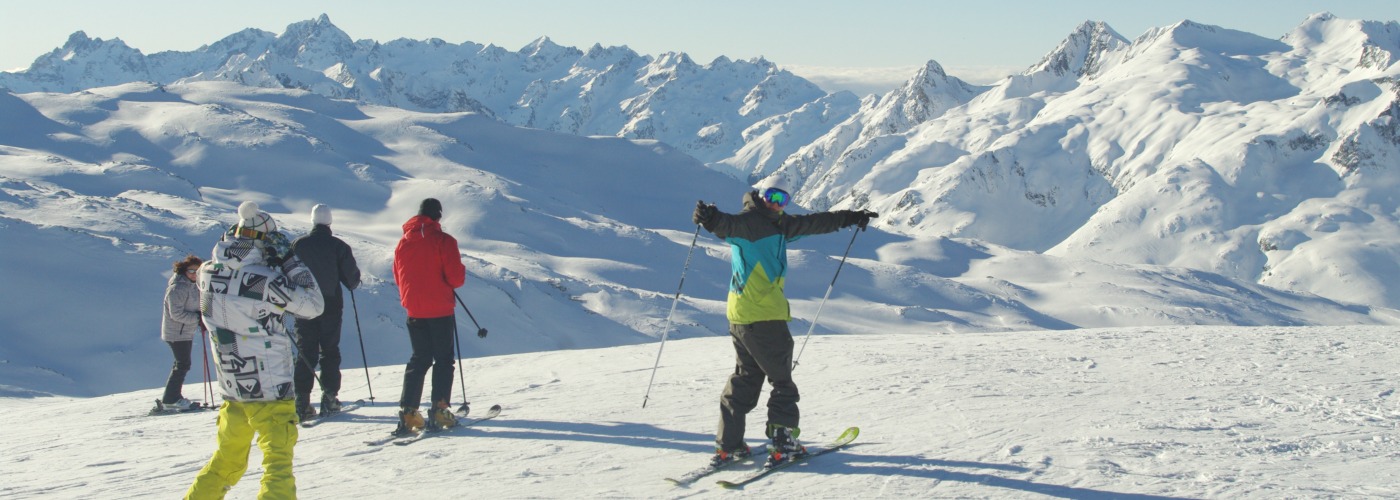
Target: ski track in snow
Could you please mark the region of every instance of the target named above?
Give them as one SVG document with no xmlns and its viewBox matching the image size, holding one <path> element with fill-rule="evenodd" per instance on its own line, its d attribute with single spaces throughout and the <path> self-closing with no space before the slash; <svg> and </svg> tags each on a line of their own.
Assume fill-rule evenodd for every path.
<svg viewBox="0 0 1400 500">
<path fill-rule="evenodd" d="M 498 403 L 504 406 L 502 417 L 409 447 L 366 447 L 362 443 L 392 429 L 401 366 L 372 368 L 377 403 L 311 429 L 300 429 L 295 471 L 301 498 L 429 496 L 523 498 L 680 498 L 742 495 L 831 498 L 1042 498 L 1155 498 L 1400 497 L 1400 401 L 1394 394 L 1400 347 L 1395 332 L 1383 327 L 1147 327 L 1139 328 L 968 334 L 818 336 L 812 339 L 795 374 L 803 396 L 803 440 L 818 445 L 851 424 L 863 428 L 856 445 L 730 492 L 705 479 L 685 489 L 662 480 L 702 464 L 712 449 L 718 397 L 733 361 L 727 339 L 676 340 L 666 347 L 647 409 L 640 408 L 656 344 L 466 359 L 467 394 L 476 412 Z M 5 437 L 0 449 L 1 496 L 8 498 L 167 498 L 182 494 L 214 449 L 214 412 L 114 421 L 110 416 L 143 412 L 159 389 L 93 398 L 6 398 L 0 408 Z M 261 472 L 256 448 L 247 474 L 228 498 L 254 498 Z M 347 370 L 342 398 L 366 398 L 363 374 Z M 762 406 L 750 415 L 748 442 L 761 446 Z M 65 424 L 57 432 L 28 432 L 39 418 Z M 714 475 L 715 480 L 740 476 L 751 465 Z"/>
</svg>

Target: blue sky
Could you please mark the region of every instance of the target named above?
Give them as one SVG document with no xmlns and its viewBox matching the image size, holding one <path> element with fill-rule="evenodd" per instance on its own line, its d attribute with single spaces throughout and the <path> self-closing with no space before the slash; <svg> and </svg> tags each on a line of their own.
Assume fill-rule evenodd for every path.
<svg viewBox="0 0 1400 500">
<path fill-rule="evenodd" d="M 61 45 L 70 34 L 81 29 L 94 38 L 118 38 L 148 54 L 165 50 L 192 50 L 249 26 L 280 34 L 288 24 L 326 14 L 354 39 L 438 38 L 455 43 L 470 41 L 516 50 L 542 35 L 566 46 L 625 45 L 640 53 L 685 52 L 702 64 L 722 55 L 739 60 L 761 56 L 801 74 L 820 74 L 829 77 L 908 79 L 914 68 L 934 59 L 955 75 L 980 82 L 1030 66 L 1085 20 L 1104 21 L 1130 39 L 1153 27 L 1165 26 L 1187 19 L 1277 39 L 1312 13 L 1326 11 L 1343 18 L 1389 21 L 1400 19 L 1400 0 L 1244 0 L 1145 2 L 1117 0 L 1046 1 L 824 0 L 712 0 L 702 1 L 624 0 L 565 1 L 559 0 L 462 1 L 384 0 L 195 2 L 140 0 L 73 0 L 42 2 L 5 1 L 5 15 L 0 20 L 0 67 L 11 70 L 26 67 L 37 57 Z"/>
</svg>

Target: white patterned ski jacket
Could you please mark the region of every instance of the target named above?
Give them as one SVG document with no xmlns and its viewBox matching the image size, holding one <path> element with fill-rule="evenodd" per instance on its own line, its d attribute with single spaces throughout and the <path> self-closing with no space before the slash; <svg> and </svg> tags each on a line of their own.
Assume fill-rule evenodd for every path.
<svg viewBox="0 0 1400 500">
<path fill-rule="evenodd" d="M 263 241 L 238 238 L 222 241 L 214 247 L 213 258 L 201 266 L 198 275 L 201 317 L 213 343 L 218 363 L 218 377 L 223 399 L 240 402 L 294 400 L 293 373 L 296 358 L 283 321 L 285 312 L 300 318 L 312 318 L 320 315 L 324 307 L 324 299 L 310 270 L 292 255 L 278 267 L 268 267 Z"/>
</svg>

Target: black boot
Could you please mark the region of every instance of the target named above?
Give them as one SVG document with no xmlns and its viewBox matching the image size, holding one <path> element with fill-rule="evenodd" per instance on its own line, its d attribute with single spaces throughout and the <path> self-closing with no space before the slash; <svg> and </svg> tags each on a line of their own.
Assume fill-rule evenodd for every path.
<svg viewBox="0 0 1400 500">
<path fill-rule="evenodd" d="M 771 434 L 771 441 L 769 445 L 769 456 L 765 468 L 808 455 L 806 449 L 797 441 L 798 429 L 779 425 L 772 425 L 770 430 Z"/>
<path fill-rule="evenodd" d="M 742 461 L 752 456 L 752 451 L 749 446 L 744 445 L 739 448 L 731 450 L 727 450 L 717 447 L 715 455 L 712 456 L 710 463 L 712 467 L 721 467 L 736 462 Z"/>
<path fill-rule="evenodd" d="M 333 394 L 323 394 L 321 401 L 320 411 L 322 416 L 338 413 L 341 409 L 341 403 Z"/>
</svg>

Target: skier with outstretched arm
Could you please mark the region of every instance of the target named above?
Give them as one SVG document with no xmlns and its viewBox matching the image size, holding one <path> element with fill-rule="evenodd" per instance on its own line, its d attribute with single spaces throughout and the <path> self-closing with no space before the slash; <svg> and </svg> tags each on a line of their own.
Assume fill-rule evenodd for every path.
<svg viewBox="0 0 1400 500">
<path fill-rule="evenodd" d="M 787 265 L 786 250 L 788 243 L 809 235 L 828 233 L 854 225 L 864 228 L 877 213 L 845 210 L 801 215 L 785 214 L 784 209 L 791 200 L 790 191 L 780 184 L 769 182 L 743 195 L 743 210 L 737 214 L 724 213 L 712 204 L 697 202 L 692 221 L 731 245 L 732 272 L 727 302 L 727 316 L 736 357 L 736 366 L 722 394 L 716 453 L 710 461 L 715 465 L 740 460 L 752 454 L 744 439 L 746 414 L 756 407 L 766 378 L 773 388 L 768 400 L 766 434 L 769 439 L 769 466 L 803 455 L 807 451 L 797 441 L 799 433 L 798 389 L 792 378 L 793 340 L 787 324 L 791 319 L 789 304 L 784 294 Z"/>
</svg>

